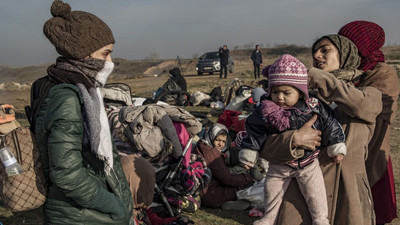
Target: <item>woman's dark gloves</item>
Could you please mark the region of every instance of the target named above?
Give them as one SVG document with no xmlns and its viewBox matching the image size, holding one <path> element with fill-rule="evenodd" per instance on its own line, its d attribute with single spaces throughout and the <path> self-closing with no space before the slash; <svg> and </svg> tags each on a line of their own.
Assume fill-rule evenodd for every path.
<svg viewBox="0 0 400 225">
<path fill-rule="evenodd" d="M 126 211 L 126 207 L 122 201 L 117 197 L 116 196 L 116 201 L 114 202 L 115 206 L 115 211 L 110 213 L 110 215 L 113 220 L 117 220 L 122 218 L 125 214 L 127 210 Z"/>
<path fill-rule="evenodd" d="M 89 204 L 89 208 L 92 208 L 97 210 L 101 212 L 110 214 L 110 217 L 115 220 L 121 219 L 127 212 L 127 208 L 126 207 L 120 198 L 118 198 L 115 194 L 111 193 L 106 190 L 101 188 L 98 191 L 94 196 L 92 200 Z"/>
</svg>

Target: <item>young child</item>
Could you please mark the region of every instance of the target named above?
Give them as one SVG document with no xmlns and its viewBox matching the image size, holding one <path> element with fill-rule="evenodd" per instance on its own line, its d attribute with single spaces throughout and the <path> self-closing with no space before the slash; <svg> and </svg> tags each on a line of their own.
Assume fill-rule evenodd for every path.
<svg viewBox="0 0 400 225">
<path fill-rule="evenodd" d="M 256 151 L 248 149 L 240 149 L 240 144 L 245 136 L 246 136 L 246 131 L 241 131 L 237 133 L 235 140 L 231 143 L 231 147 L 237 149 L 237 156 L 238 164 L 228 167 L 228 170 L 230 174 L 250 174 L 254 177 L 252 178 L 256 181 L 261 181 L 264 177 L 259 168 L 257 164 L 257 163 L 259 159 L 258 154 L 260 154 Z"/>
<path fill-rule="evenodd" d="M 243 149 L 238 152 L 238 156 L 239 164 L 236 165 L 228 168 L 229 173 L 232 174 L 237 174 L 250 173 L 250 169 L 254 167 L 256 164 L 258 156 L 258 152 L 256 151 L 251 150 L 247 149 Z"/>
<path fill-rule="evenodd" d="M 280 133 L 289 130 L 297 129 L 303 126 L 313 115 L 317 114 L 318 118 L 314 124 L 314 128 L 322 131 L 321 142 L 322 147 L 327 147 L 327 153 L 337 163 L 341 161 L 346 153 L 345 136 L 341 126 L 334 116 L 334 112 L 324 103 L 313 96 L 309 96 L 307 86 L 307 68 L 295 57 L 285 54 L 266 69 L 269 82 L 267 93 L 261 98 L 261 102 L 246 120 L 246 129 L 247 135 L 241 143 L 241 147 L 259 151 L 269 134 Z M 270 161 L 265 181 L 265 216 L 253 224 L 274 225 L 285 193 L 292 178 L 296 179 L 308 206 L 314 224 L 329 224 L 328 215 L 327 198 L 322 173 L 319 167 L 318 156 L 320 149 L 314 151 L 305 150 L 304 154 L 300 154 L 298 159 L 282 164 Z"/>
</svg>

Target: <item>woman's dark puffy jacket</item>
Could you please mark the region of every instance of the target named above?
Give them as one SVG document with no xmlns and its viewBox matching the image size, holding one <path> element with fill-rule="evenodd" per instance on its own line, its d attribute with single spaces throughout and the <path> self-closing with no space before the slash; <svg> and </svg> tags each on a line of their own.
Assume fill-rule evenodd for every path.
<svg viewBox="0 0 400 225">
<path fill-rule="evenodd" d="M 49 187 L 49 191 L 44 208 L 44 224 L 86 224 L 100 225 L 118 224 L 123 225 L 134 224 L 131 194 L 115 148 L 113 146 L 114 167 L 109 175 L 105 175 L 103 163 L 92 154 L 90 149 L 83 147 L 83 137 L 84 130 L 81 109 L 83 102 L 78 88 L 70 84 L 61 84 L 53 87 L 41 105 L 36 121 L 36 140 L 39 150 L 44 174 Z M 117 218 L 113 217 L 112 213 L 107 211 L 110 205 L 115 205 L 121 209 Z M 98 207 L 105 203 L 107 207 Z M 109 200 L 100 204 L 105 199 Z"/>
</svg>

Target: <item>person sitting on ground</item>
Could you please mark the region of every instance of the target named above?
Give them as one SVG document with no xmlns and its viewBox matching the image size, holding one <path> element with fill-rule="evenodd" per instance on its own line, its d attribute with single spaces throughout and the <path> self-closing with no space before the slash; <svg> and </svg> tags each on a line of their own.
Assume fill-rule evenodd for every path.
<svg viewBox="0 0 400 225">
<path fill-rule="evenodd" d="M 245 149 L 240 149 L 240 145 L 243 139 L 247 135 L 245 131 L 241 131 L 237 133 L 235 140 L 231 144 L 229 151 L 229 155 L 225 161 L 228 166 L 228 169 L 231 174 L 252 174 L 255 181 L 260 181 L 264 177 L 261 173 L 259 169 L 257 164 L 258 160 L 258 152 L 253 150 Z"/>
<path fill-rule="evenodd" d="M 187 91 L 187 84 L 185 78 L 182 76 L 181 71 L 179 68 L 175 67 L 173 69 L 169 70 L 170 76 L 173 81 L 182 89 L 180 90 Z"/>
<path fill-rule="evenodd" d="M 247 134 L 243 139 L 240 147 L 259 151 L 262 144 L 269 134 L 280 133 L 285 131 L 299 128 L 314 115 L 318 115 L 319 120 L 314 124 L 315 128 L 323 131 L 322 136 L 322 146 L 327 146 L 327 151 L 329 156 L 334 158 L 335 162 L 339 163 L 343 158 L 346 153 L 345 138 L 344 132 L 335 117 L 332 109 L 314 96 L 309 96 L 307 85 L 307 68 L 297 59 L 291 55 L 285 54 L 268 67 L 267 75 L 269 80 L 269 85 L 266 93 L 261 99 L 260 103 L 246 121 L 246 130 Z M 260 220 L 253 224 L 274 225 L 285 193 L 293 177 L 297 180 L 304 196 L 314 224 L 329 224 L 328 217 L 328 210 L 326 198 L 321 198 L 321 196 L 326 196 L 325 187 L 322 173 L 319 167 L 318 155 L 320 150 L 314 151 L 307 151 L 304 156 L 296 160 L 290 161 L 283 164 L 270 162 L 265 181 L 265 197 L 264 201 L 265 207 L 265 216 Z"/>
<path fill-rule="evenodd" d="M 254 181 L 251 174 L 242 174 L 234 175 L 230 174 L 224 160 L 223 155 L 227 148 L 227 144 L 228 130 L 224 125 L 216 123 L 208 128 L 201 140 L 197 142 L 195 153 L 201 155 L 205 160 L 212 173 L 212 178 L 207 188 L 206 188 L 200 193 L 202 206 L 213 208 L 220 208 L 224 202 L 237 200 L 236 192 L 242 188 L 252 184 Z"/>
<path fill-rule="evenodd" d="M 252 174 L 252 177 L 253 175 L 255 181 L 259 181 L 263 179 L 263 176 L 259 170 L 257 165 L 258 153 L 259 152 L 247 149 L 241 149 L 238 154 L 239 160 L 239 164 L 236 165 L 232 167 L 229 167 L 228 170 L 231 174 Z"/>
</svg>

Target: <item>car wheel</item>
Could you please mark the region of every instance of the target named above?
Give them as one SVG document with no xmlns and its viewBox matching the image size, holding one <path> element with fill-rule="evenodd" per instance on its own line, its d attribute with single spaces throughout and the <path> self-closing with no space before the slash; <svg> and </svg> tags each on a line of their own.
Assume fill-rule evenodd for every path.
<svg viewBox="0 0 400 225">
<path fill-rule="evenodd" d="M 213 75 L 213 72 L 209 72 L 209 75 Z"/>
<path fill-rule="evenodd" d="M 203 73 L 202 72 L 198 72 L 198 75 L 203 75 Z"/>
</svg>

